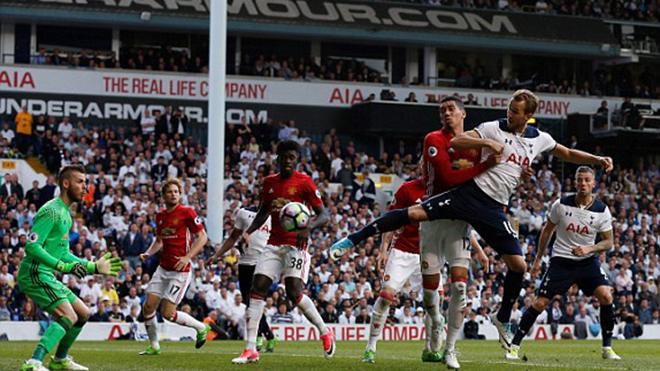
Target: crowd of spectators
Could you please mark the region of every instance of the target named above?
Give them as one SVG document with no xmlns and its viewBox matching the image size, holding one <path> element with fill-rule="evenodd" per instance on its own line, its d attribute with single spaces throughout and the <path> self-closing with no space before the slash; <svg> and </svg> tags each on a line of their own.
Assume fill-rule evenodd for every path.
<svg viewBox="0 0 660 371">
<path fill-rule="evenodd" d="M 408 3 L 458 7 L 467 8 L 486 9 L 517 12 L 533 12 L 545 14 L 564 15 L 635 21 L 656 22 L 660 19 L 660 4 L 657 0 L 643 1 L 643 2 L 631 0 L 620 1 L 598 0 L 575 1 L 571 0 L 473 0 L 386 0 L 392 2 L 404 2 Z"/>
<path fill-rule="evenodd" d="M 71 163 L 82 163 L 88 173 L 89 191 L 82 203 L 72 207 L 73 225 L 69 235 L 72 254 L 92 261 L 107 251 L 124 259 L 124 269 L 116 279 L 92 275 L 81 281 L 65 274 L 62 281 L 85 301 L 92 313 L 91 321 L 138 322 L 150 276 L 159 261 L 156 255 L 142 265 L 137 256 L 146 250 L 154 238 L 156 212 L 163 206 L 160 184 L 169 177 L 178 177 L 183 183 L 182 203 L 194 208 L 201 219 L 206 220 L 206 174 L 209 165 L 205 146 L 175 130 L 145 132 L 142 122 L 129 128 L 103 129 L 81 123 L 71 130 L 69 121 L 45 117 L 44 122 L 57 122 L 56 128 L 49 128 L 51 142 L 59 148 L 59 162 L 53 159 L 54 168 Z M 365 153 L 356 149 L 356 143 L 343 139 L 334 129 L 314 141 L 294 123 L 270 120 L 264 124 L 226 125 L 225 196 L 225 236 L 233 229 L 233 215 L 238 208 L 257 205 L 262 177 L 276 172 L 275 149 L 278 140 L 295 139 L 302 145 L 299 171 L 309 174 L 315 181 L 332 221 L 312 234 L 310 276 L 305 291 L 315 302 L 327 323 L 369 323 L 373 304 L 382 286 L 383 271 L 376 268 L 376 260 L 381 248 L 379 238 L 371 238 L 335 264 L 328 262 L 327 251 L 333 242 L 381 214 L 380 206 L 367 195 L 373 192 L 355 182 L 354 174 L 361 172 L 386 172 L 410 179 L 420 176 L 416 166 L 420 145 L 407 147 L 405 142 L 383 153 Z M 598 174 L 597 196 L 610 206 L 614 219 L 614 249 L 600 257 L 604 270 L 614 285 L 616 312 L 622 324 L 620 334 L 626 337 L 637 337 L 645 324 L 660 323 L 660 297 L 656 283 L 660 275 L 658 260 L 658 209 L 660 202 L 660 173 L 655 165 L 628 170 L 617 166 L 610 174 Z M 0 320 L 47 320 L 47 315 L 33 305 L 16 284 L 16 276 L 33 219 L 39 207 L 59 192 L 52 175 L 44 182 L 35 181 L 29 190 L 22 189 L 18 176 L 6 175 L 0 185 Z M 216 325 L 218 338 L 240 338 L 245 307 L 240 302 L 237 274 L 238 249 L 233 249 L 214 267 L 204 267 L 204 258 L 212 254 L 214 246 L 209 245 L 194 263 L 194 278 L 181 307 L 200 320 Z M 557 163 L 547 158 L 535 160 L 536 176 L 519 186 L 511 201 L 510 214 L 517 222 L 527 262 L 531 263 L 534 257 L 538 233 L 552 202 L 565 193 L 575 191 L 571 179 L 558 178 Z M 484 250 L 490 258 L 488 272 L 476 262 L 471 263 L 468 293 L 469 314 L 466 319 L 465 336 L 478 339 L 478 326 L 487 324 L 501 301 L 506 266 L 487 245 Z M 578 321 L 598 321 L 598 305 L 573 288 L 568 294 L 557 298 L 545 316 L 538 317 L 540 323 L 574 323 Z M 407 284 L 393 302 L 388 323 L 421 323 L 424 310 L 421 296 Z M 306 320 L 287 299 L 282 285 L 274 283 L 266 300 L 266 318 L 273 323 L 300 323 Z M 532 303 L 541 277 L 531 280 L 528 274 L 513 315 L 514 324 Z M 173 115 L 163 114 L 171 127 Z M 548 258 L 544 257 L 543 270 L 547 269 Z"/>
<path fill-rule="evenodd" d="M 537 70 L 514 70 L 504 76 L 487 69 L 478 59 L 473 64 L 464 59 L 459 62 L 439 61 L 437 65 L 437 80 L 456 87 L 490 90 L 514 90 L 522 88 L 545 93 L 584 96 L 613 96 L 655 99 L 660 99 L 660 82 L 655 74 L 648 68 L 635 77 L 627 65 L 607 67 L 603 65 L 595 69 L 592 75 L 578 79 L 572 76 L 544 76 Z M 417 76 L 403 77 L 397 81 L 388 81 L 386 74 L 368 67 L 363 61 L 347 58 L 324 58 L 317 64 L 313 58 L 300 58 L 245 54 L 241 58 L 240 65 L 228 67 L 228 72 L 246 76 L 270 77 L 304 81 L 345 81 L 357 83 L 392 83 L 405 86 L 421 86 L 427 84 L 435 85 L 436 81 L 421 81 Z M 41 48 L 38 55 L 32 58 L 32 64 L 56 65 L 83 68 L 112 68 L 136 70 L 199 73 L 208 73 L 207 62 L 200 57 L 189 58 L 186 52 L 173 51 L 170 45 L 161 50 L 153 49 L 128 49 L 123 51 L 119 59 L 111 52 L 106 53 L 81 51 L 77 54 L 56 50 L 49 52 Z"/>
</svg>

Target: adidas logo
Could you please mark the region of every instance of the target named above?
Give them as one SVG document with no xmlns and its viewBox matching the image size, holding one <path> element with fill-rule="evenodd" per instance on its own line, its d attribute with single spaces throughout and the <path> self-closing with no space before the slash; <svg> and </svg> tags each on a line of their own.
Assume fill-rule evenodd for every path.
<svg viewBox="0 0 660 371">
<path fill-rule="evenodd" d="M 274 189 L 273 191 L 272 187 L 269 191 L 269 195 L 270 194 L 274 193 Z"/>
</svg>

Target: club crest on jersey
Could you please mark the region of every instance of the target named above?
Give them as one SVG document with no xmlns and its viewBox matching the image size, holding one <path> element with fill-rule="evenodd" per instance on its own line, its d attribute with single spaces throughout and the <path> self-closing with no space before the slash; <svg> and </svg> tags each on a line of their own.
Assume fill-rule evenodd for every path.
<svg viewBox="0 0 660 371">
<path fill-rule="evenodd" d="M 438 151 L 436 147 L 432 146 L 428 148 L 428 153 L 430 157 L 435 157 L 438 153 Z"/>
<path fill-rule="evenodd" d="M 566 227 L 566 231 L 569 231 L 574 233 L 583 234 L 590 234 L 590 232 L 587 226 L 586 225 L 582 226 L 578 224 L 574 225 L 573 223 L 568 223 L 570 224 Z"/>
<path fill-rule="evenodd" d="M 29 237 L 29 241 L 33 243 L 37 242 L 39 240 L 39 236 L 36 232 L 32 232 Z"/>
<path fill-rule="evenodd" d="M 172 224 L 175 225 L 177 225 L 179 221 L 179 219 L 175 218 L 172 220 Z"/>
<path fill-rule="evenodd" d="M 291 187 L 287 189 L 287 194 L 291 196 L 294 196 L 296 194 L 297 190 L 295 187 Z"/>
<path fill-rule="evenodd" d="M 422 264 L 422 268 L 424 269 L 428 269 L 429 265 L 429 264 L 427 261 L 423 261 Z"/>
</svg>

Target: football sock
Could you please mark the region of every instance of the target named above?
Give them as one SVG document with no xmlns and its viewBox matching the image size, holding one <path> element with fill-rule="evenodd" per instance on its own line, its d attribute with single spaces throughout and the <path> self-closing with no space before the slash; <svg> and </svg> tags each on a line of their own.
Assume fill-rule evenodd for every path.
<svg viewBox="0 0 660 371">
<path fill-rule="evenodd" d="M 78 321 L 66 334 L 61 340 L 57 349 L 56 358 L 65 359 L 68 355 L 68 351 L 75 341 L 86 323 L 86 321 L 82 322 Z"/>
<path fill-rule="evenodd" d="M 600 310 L 600 315 L 602 331 L 602 343 L 603 347 L 611 347 L 612 339 L 614 324 L 614 315 L 613 304 L 607 305 L 601 305 Z"/>
<path fill-rule="evenodd" d="M 349 235 L 348 238 L 356 246 L 360 243 L 373 235 L 396 230 L 406 225 L 410 224 L 408 213 L 408 208 L 403 208 L 390 211 L 386 213 L 366 226 L 364 228 Z"/>
<path fill-rule="evenodd" d="M 449 351 L 454 351 L 456 341 L 460 333 L 460 331 L 463 325 L 464 313 L 464 309 L 466 306 L 466 289 L 467 285 L 465 281 L 467 279 L 461 279 L 463 280 L 456 281 L 451 284 L 451 297 L 448 310 L 448 320 L 446 344 L 445 348 Z"/>
<path fill-rule="evenodd" d="M 326 335 L 329 331 L 317 309 L 312 300 L 306 295 L 302 295 L 301 300 L 297 303 L 297 307 L 300 308 L 302 312 L 309 321 L 316 326 L 319 331 L 321 336 Z"/>
<path fill-rule="evenodd" d="M 265 317 L 262 316 L 262 317 L 259 324 L 259 333 L 260 333 L 268 340 L 270 340 L 274 339 L 274 335 L 269 326 Z"/>
<path fill-rule="evenodd" d="M 67 317 L 62 317 L 52 322 L 40 340 L 38 345 L 31 358 L 39 361 L 43 361 L 45 355 L 51 351 L 62 339 L 72 327 L 72 321 Z"/>
<path fill-rule="evenodd" d="M 174 322 L 180 325 L 193 328 L 200 332 L 205 330 L 206 328 L 205 324 L 197 320 L 188 314 L 184 312 L 180 311 L 175 311 L 170 319 L 171 322 Z"/>
<path fill-rule="evenodd" d="M 368 343 L 366 349 L 369 350 L 376 351 L 377 342 L 381 334 L 382 330 L 387 318 L 387 311 L 390 306 L 391 302 L 387 299 L 379 296 L 376 301 L 373 308 L 372 318 L 370 327 L 370 331 Z"/>
<path fill-rule="evenodd" d="M 523 283 L 524 274 L 522 273 L 508 270 L 504 282 L 504 292 L 501 306 L 497 314 L 497 319 L 504 324 L 510 322 L 511 311 L 515 302 L 519 296 Z"/>
<path fill-rule="evenodd" d="M 437 326 L 441 326 L 440 303 L 440 296 L 437 289 L 426 289 L 426 287 L 423 291 L 423 302 L 427 312 L 427 315 L 430 319 L 430 321 L 425 321 L 427 337 L 428 349 L 425 349 L 434 352 L 439 350 L 436 349 L 430 349 L 430 337 L 432 332 L 432 328 Z"/>
<path fill-rule="evenodd" d="M 534 324 L 537 317 L 541 314 L 532 306 L 530 306 L 523 315 L 521 319 L 520 325 L 512 341 L 512 344 L 520 346 L 522 339 L 527 335 Z"/>
<path fill-rule="evenodd" d="M 246 349 L 255 351 L 256 349 L 257 331 L 258 333 L 259 324 L 263 315 L 263 307 L 265 303 L 261 297 L 252 296 L 250 299 L 250 305 L 246 312 L 247 343 Z"/>
<path fill-rule="evenodd" d="M 160 349 L 158 338 L 158 326 L 156 313 L 148 314 L 144 312 L 145 325 L 149 339 L 151 343 L 152 348 L 156 349 Z"/>
</svg>

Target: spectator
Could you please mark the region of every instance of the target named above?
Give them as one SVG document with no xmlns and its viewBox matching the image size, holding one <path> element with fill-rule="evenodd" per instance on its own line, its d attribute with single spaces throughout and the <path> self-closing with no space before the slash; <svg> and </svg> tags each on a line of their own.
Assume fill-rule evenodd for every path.
<svg viewBox="0 0 660 371">
<path fill-rule="evenodd" d="M 278 306 L 278 310 L 276 314 L 272 316 L 272 323 L 281 324 L 291 324 L 295 321 L 292 315 L 288 310 L 287 305 L 283 303 Z M 327 323 L 331 323 L 333 322 L 324 321 Z"/>
<path fill-rule="evenodd" d="M 21 112 L 17 115 L 15 119 L 16 127 L 16 136 L 17 146 L 21 154 L 26 155 L 28 150 L 31 146 L 32 136 L 33 116 L 28 112 L 28 107 L 24 105 Z"/>
</svg>

